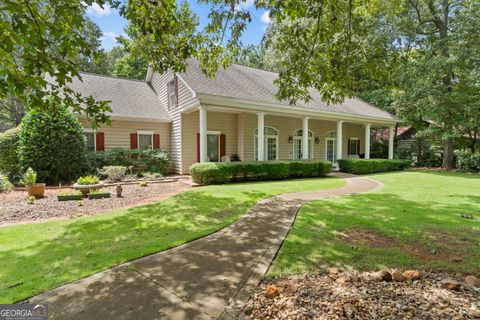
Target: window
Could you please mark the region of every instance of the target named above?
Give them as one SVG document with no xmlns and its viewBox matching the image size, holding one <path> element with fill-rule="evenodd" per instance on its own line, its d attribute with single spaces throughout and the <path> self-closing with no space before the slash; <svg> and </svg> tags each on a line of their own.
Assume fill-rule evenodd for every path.
<svg viewBox="0 0 480 320">
<path fill-rule="evenodd" d="M 176 80 L 174 79 L 172 80 L 171 80 L 168 86 L 168 93 L 169 103 L 169 107 L 175 107 L 177 104 L 176 85 Z"/>
<path fill-rule="evenodd" d="M 94 131 L 87 131 L 84 133 L 86 138 L 87 150 L 90 151 L 95 152 L 96 150 L 96 136 Z"/>
<path fill-rule="evenodd" d="M 303 129 L 299 129 L 295 131 L 294 130 L 293 141 L 293 155 L 295 160 L 297 160 L 302 159 L 303 153 L 303 145 L 302 141 Z M 308 135 L 308 141 L 309 139 L 308 148 L 308 157 L 309 159 L 313 159 L 313 135 L 312 131 L 309 130 Z"/>
<path fill-rule="evenodd" d="M 270 127 L 264 127 L 264 159 L 269 161 L 278 159 L 278 130 L 274 128 Z M 258 159 L 257 149 L 258 147 L 258 129 L 256 127 L 254 137 L 254 157 L 257 162 Z"/>
<path fill-rule="evenodd" d="M 349 156 L 353 156 L 354 157 L 359 155 L 359 138 L 355 137 L 351 137 L 349 140 L 348 153 Z"/>
<path fill-rule="evenodd" d="M 153 132 L 149 131 L 138 131 L 138 148 L 141 150 L 145 150 L 152 149 L 153 147 Z"/>
<path fill-rule="evenodd" d="M 220 132 L 207 132 L 207 153 L 208 161 L 211 162 L 218 162 L 221 160 L 220 157 Z"/>
<path fill-rule="evenodd" d="M 336 151 L 337 135 L 336 131 L 331 131 L 326 134 L 326 145 L 325 143 L 326 149 L 325 154 L 325 158 L 333 163 L 336 163 Z"/>
</svg>

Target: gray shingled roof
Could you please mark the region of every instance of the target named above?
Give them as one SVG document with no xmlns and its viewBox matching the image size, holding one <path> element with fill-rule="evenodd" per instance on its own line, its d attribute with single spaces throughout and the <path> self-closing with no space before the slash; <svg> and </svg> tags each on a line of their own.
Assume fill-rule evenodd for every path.
<svg viewBox="0 0 480 320">
<path fill-rule="evenodd" d="M 111 100 L 110 106 L 112 110 L 111 115 L 118 117 L 149 119 L 153 121 L 172 121 L 168 113 L 149 84 L 144 81 L 133 80 L 93 74 L 87 73 L 81 73 L 83 82 L 76 77 L 69 86 L 73 90 L 86 96 L 91 95 L 97 100 Z"/>
<path fill-rule="evenodd" d="M 207 78 L 200 69 L 198 61 L 192 59 L 185 73 L 179 74 L 196 93 L 200 93 L 220 96 L 271 104 L 277 104 L 289 106 L 288 101 L 279 101 L 274 97 L 278 89 L 273 83 L 279 74 L 272 72 L 233 64 L 227 70 L 223 69 L 218 70 L 215 78 Z M 319 91 L 311 90 L 312 100 L 306 104 L 299 103 L 295 106 L 308 109 L 379 118 L 388 119 L 396 119 L 394 116 L 357 98 L 346 99 L 343 103 L 336 105 L 328 105 L 321 101 Z"/>
</svg>

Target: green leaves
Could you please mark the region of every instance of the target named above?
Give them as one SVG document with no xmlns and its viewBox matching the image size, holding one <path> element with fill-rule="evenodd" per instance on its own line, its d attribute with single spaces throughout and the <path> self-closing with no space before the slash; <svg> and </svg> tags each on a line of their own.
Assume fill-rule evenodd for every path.
<svg viewBox="0 0 480 320">
<path fill-rule="evenodd" d="M 83 1 L 77 0 L 25 0 L 21 1 L 5 0 L 0 3 L 0 28 L 2 32 L 0 36 L 0 99 L 12 96 L 17 97 L 27 108 L 47 111 L 46 96 L 52 95 L 58 102 L 62 100 L 76 112 L 84 112 L 91 117 L 93 122 L 104 122 L 108 120 L 105 114 L 109 109 L 106 102 L 98 102 L 90 97 L 83 97 L 68 89 L 67 85 L 73 77 L 79 77 L 77 60 L 80 56 L 91 57 L 98 48 L 90 43 L 91 36 L 84 31 L 88 22 L 83 15 L 86 6 L 92 3 L 92 0 Z M 48 73 L 55 81 L 51 83 L 47 82 L 45 77 Z"/>
</svg>

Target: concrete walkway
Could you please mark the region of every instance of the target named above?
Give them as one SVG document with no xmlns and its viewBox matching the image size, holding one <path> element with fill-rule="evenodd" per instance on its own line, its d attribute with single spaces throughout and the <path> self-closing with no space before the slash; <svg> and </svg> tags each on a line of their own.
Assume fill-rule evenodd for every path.
<svg viewBox="0 0 480 320">
<path fill-rule="evenodd" d="M 338 188 L 311 192 L 291 193 L 267 199 L 258 203 L 238 222 L 214 234 L 172 249 L 125 264 L 53 290 L 30 299 L 29 303 L 43 303 L 48 305 L 50 319 L 236 319 L 241 312 L 251 293 L 264 275 L 290 228 L 301 205 L 307 201 L 356 193 L 368 192 L 383 187 L 379 182 L 363 177 L 334 173 L 333 175 L 347 180 L 347 185 Z"/>
</svg>

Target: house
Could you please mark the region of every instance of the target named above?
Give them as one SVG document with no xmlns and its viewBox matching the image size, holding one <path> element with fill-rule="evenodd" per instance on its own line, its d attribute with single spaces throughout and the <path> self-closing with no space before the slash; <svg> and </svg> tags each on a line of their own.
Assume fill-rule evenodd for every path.
<svg viewBox="0 0 480 320">
<path fill-rule="evenodd" d="M 181 174 L 187 174 L 190 165 L 197 162 L 243 160 L 327 159 L 333 162 L 343 157 L 370 157 L 370 127 L 389 127 L 389 157 L 393 158 L 393 142 L 394 126 L 399 119 L 357 98 L 348 99 L 337 105 L 328 105 L 322 102 L 318 93 L 312 90 L 312 101 L 291 106 L 287 101 L 279 101 L 274 97 L 278 89 L 272 84 L 278 75 L 272 72 L 236 65 L 218 71 L 215 78 L 205 78 L 196 60 L 191 60 L 185 73 L 174 74 L 170 72 L 161 75 L 149 69 L 145 81 L 139 81 L 82 73 L 83 82 L 76 80 L 71 84 L 72 89 L 100 100 L 111 100 L 111 126 L 104 126 L 94 130 L 89 128 L 88 120 L 83 116 L 79 116 L 86 132 L 89 148 L 98 151 L 120 148 L 142 149 L 151 148 L 162 148 L 170 153 L 174 171 Z"/>
</svg>

